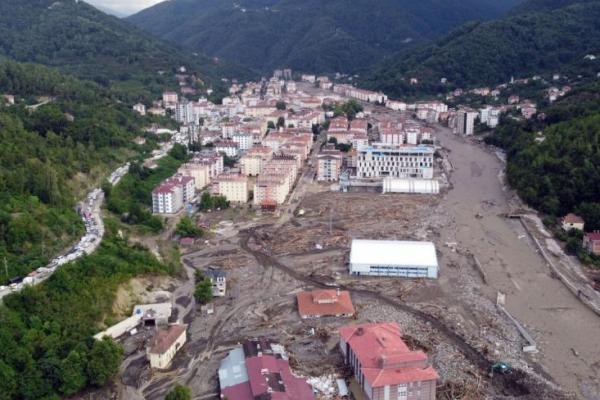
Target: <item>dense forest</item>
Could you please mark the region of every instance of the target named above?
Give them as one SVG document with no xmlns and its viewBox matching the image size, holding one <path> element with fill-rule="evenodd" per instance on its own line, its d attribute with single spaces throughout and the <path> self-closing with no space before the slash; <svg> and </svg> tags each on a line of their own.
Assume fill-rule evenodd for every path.
<svg viewBox="0 0 600 400">
<path fill-rule="evenodd" d="M 176 69 L 183 65 L 200 79 L 200 85 L 219 85 L 221 77 L 243 77 L 247 70 L 179 49 L 174 45 L 165 43 L 148 35 L 130 24 L 101 12 L 83 1 L 67 0 L 2 0 L 0 4 L 0 55 L 19 61 L 36 63 L 54 67 L 81 78 L 92 80 L 106 87 L 111 86 L 121 95 L 130 99 L 144 98 L 148 100 L 166 87 L 175 85 L 173 76 Z M 166 73 L 159 74 L 159 69 Z"/>
<path fill-rule="evenodd" d="M 160 264 L 145 248 L 129 246 L 124 239 L 119 239 L 109 225 L 107 234 L 98 250 L 92 255 L 62 267 L 44 284 L 34 287 L 26 288 L 23 292 L 6 297 L 0 309 L 0 400 L 53 400 L 76 393 L 87 386 L 102 386 L 117 372 L 122 360 L 122 348 L 110 340 L 96 341 L 91 337 L 111 322 L 110 317 L 117 287 L 134 276 L 145 273 L 173 273 L 176 267 Z"/>
<path fill-rule="evenodd" d="M 444 33 L 451 28 L 473 19 L 492 19 L 508 11 L 519 0 L 417 0 L 327 0 L 244 0 L 233 2 L 218 0 L 176 0 L 160 3 L 127 19 L 149 32 L 173 43 L 181 43 L 194 50 L 235 62 L 267 73 L 276 68 L 288 67 L 307 72 L 352 72 L 372 64 L 380 59 L 410 47 L 415 43 Z"/>
<path fill-rule="evenodd" d="M 454 30 L 432 44 L 384 62 L 364 77 L 363 84 L 371 88 L 385 91 L 389 96 L 398 97 L 426 93 L 444 93 L 456 87 L 468 87 L 478 85 L 492 85 L 507 82 L 512 78 L 528 77 L 538 74 L 560 73 L 572 77 L 579 75 L 595 77 L 600 67 L 597 60 L 584 59 L 587 54 L 600 55 L 600 26 L 597 22 L 600 17 L 600 2 L 584 2 L 565 7 L 537 12 L 526 12 L 506 17 L 490 22 L 472 22 Z M 419 84 L 410 84 L 411 78 L 418 78 Z M 447 78 L 447 83 L 441 84 L 441 78 Z"/>
<path fill-rule="evenodd" d="M 95 84 L 66 77 L 45 67 L 9 62 L 0 63 L 0 93 L 9 93 L 17 96 L 16 105 L 0 105 L 0 147 L 3 153 L 0 162 L 0 260 L 7 265 L 7 271 L 2 267 L 1 283 L 15 276 L 21 276 L 42 265 L 82 233 L 84 227 L 75 211 L 76 203 L 90 184 L 98 183 L 107 172 L 133 155 L 149 150 L 133 143 L 132 139 L 140 132 L 145 120 L 131 111 L 128 107 L 113 100 L 107 91 Z M 27 104 L 42 102 L 40 107 L 32 107 Z"/>
<path fill-rule="evenodd" d="M 529 204 L 552 216 L 559 217 L 571 212 L 580 214 L 586 221 L 586 230 L 600 230 L 600 85 L 594 84 L 577 90 L 543 111 L 546 115 L 545 121 L 516 121 L 507 117 L 493 135 L 486 139 L 488 143 L 497 145 L 506 149 L 508 162 L 507 177 L 510 184 L 517 189 L 521 197 Z"/>
</svg>

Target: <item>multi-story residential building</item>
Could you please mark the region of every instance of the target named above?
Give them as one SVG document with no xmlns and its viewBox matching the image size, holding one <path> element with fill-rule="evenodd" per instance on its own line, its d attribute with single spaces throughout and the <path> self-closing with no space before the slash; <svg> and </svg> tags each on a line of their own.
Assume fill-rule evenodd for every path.
<svg viewBox="0 0 600 400">
<path fill-rule="evenodd" d="M 407 105 L 405 102 L 390 100 L 389 99 L 386 103 L 386 107 L 392 110 L 397 111 L 406 111 L 407 107 Z"/>
<path fill-rule="evenodd" d="M 258 207 L 267 208 L 274 208 L 284 203 L 289 192 L 289 177 L 285 174 L 270 174 L 268 175 L 259 175 L 254 186 L 254 205 Z"/>
<path fill-rule="evenodd" d="M 402 339 L 399 326 L 395 323 L 370 324 L 365 324 L 345 326 L 339 329 L 340 337 L 339 345 L 346 364 L 352 368 L 356 380 L 367 400 L 436 400 L 436 382 L 439 377 L 436 371 L 429 365 L 427 355 L 421 351 L 411 351 Z"/>
<path fill-rule="evenodd" d="M 193 177 L 180 174 L 177 174 L 167 179 L 154 189 L 152 193 L 153 213 L 162 214 L 171 214 L 176 213 L 183 208 L 183 206 L 193 198 L 195 193 L 195 182 Z"/>
<path fill-rule="evenodd" d="M 222 140 L 214 143 L 214 149 L 219 153 L 223 153 L 229 157 L 236 157 L 239 153 L 239 144 L 231 140 Z"/>
<path fill-rule="evenodd" d="M 213 151 L 205 151 L 207 150 L 195 154 L 190 160 L 179 168 L 178 173 L 182 175 L 194 178 L 196 190 L 200 190 L 207 186 L 212 180 L 222 173 L 224 168 L 223 157 L 222 155 Z"/>
<path fill-rule="evenodd" d="M 183 200 L 182 189 L 180 186 L 170 183 L 162 183 L 152 191 L 153 214 L 173 214 L 178 212 L 183 206 Z"/>
<path fill-rule="evenodd" d="M 432 147 L 424 146 L 415 146 L 393 145 L 381 143 L 375 143 L 369 146 L 362 146 L 357 149 L 357 178 L 381 178 L 385 177 L 408 178 L 414 178 L 433 179 L 433 161 L 434 151 Z"/>
<path fill-rule="evenodd" d="M 250 176 L 256 176 L 260 174 L 262 170 L 262 165 L 268 161 L 272 158 L 273 151 L 270 147 L 262 146 L 254 146 L 240 159 L 241 171 L 243 175 Z"/>
<path fill-rule="evenodd" d="M 393 127 L 387 128 L 380 128 L 379 131 L 380 138 L 380 142 L 391 145 L 393 144 L 400 145 L 405 143 L 404 134 L 401 128 L 391 128 Z"/>
<path fill-rule="evenodd" d="M 462 109 L 457 112 L 457 115 L 455 133 L 465 135 L 473 135 L 474 129 L 475 120 L 479 113 L 471 109 Z"/>
<path fill-rule="evenodd" d="M 253 134 L 249 133 L 236 133 L 231 136 L 231 140 L 236 143 L 238 144 L 240 152 L 241 151 L 245 151 L 249 149 L 253 146 L 254 142 Z"/>
<path fill-rule="evenodd" d="M 175 113 L 175 117 L 176 121 L 182 124 L 190 124 L 197 123 L 198 121 L 194 112 L 194 108 L 193 103 L 182 97 L 181 101 L 176 104 Z"/>
<path fill-rule="evenodd" d="M 349 127 L 349 123 L 348 119 L 344 116 L 339 116 L 330 120 L 328 131 L 331 132 L 348 131 Z"/>
<path fill-rule="evenodd" d="M 223 174 L 216 178 L 214 188 L 214 193 L 224 196 L 229 201 L 235 203 L 246 203 L 248 200 L 248 179 L 245 175 Z"/>
<path fill-rule="evenodd" d="M 335 149 L 334 146 L 325 146 L 317 158 L 317 181 L 338 181 L 341 172 L 343 160 L 343 153 Z"/>
</svg>

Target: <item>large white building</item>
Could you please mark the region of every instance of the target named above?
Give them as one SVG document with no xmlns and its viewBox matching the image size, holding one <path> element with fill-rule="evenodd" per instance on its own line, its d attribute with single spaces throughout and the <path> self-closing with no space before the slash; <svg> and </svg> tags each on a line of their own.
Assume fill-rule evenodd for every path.
<svg viewBox="0 0 600 400">
<path fill-rule="evenodd" d="M 438 278 L 438 262 L 434 244 L 429 242 L 379 240 L 356 240 L 352 241 L 350 254 L 349 269 L 350 274 L 355 275 L 380 276 L 392 276 L 412 278 Z"/>
<path fill-rule="evenodd" d="M 413 146 L 393 145 L 381 143 L 376 143 L 366 146 L 359 146 L 357 153 L 357 178 L 363 179 L 388 177 L 403 178 L 410 178 L 433 179 L 433 165 L 434 151 L 432 147 L 426 146 Z"/>
</svg>

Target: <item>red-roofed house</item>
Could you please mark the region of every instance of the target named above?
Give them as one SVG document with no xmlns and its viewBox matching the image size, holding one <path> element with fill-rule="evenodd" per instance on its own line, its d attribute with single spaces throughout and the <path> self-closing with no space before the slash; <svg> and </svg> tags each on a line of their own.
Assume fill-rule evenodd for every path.
<svg viewBox="0 0 600 400">
<path fill-rule="evenodd" d="M 435 400 L 438 375 L 434 369 L 429 365 L 427 355 L 421 351 L 411 351 L 402 340 L 399 325 L 394 323 L 350 325 L 340 328 L 340 347 L 346 362 L 352 367 L 356 380 L 369 400 L 382 399 L 415 400 Z"/>
<path fill-rule="evenodd" d="M 600 256 L 600 231 L 593 231 L 595 232 L 586 233 L 583 239 L 583 245 L 584 249 L 593 254 Z"/>
<path fill-rule="evenodd" d="M 564 231 L 569 231 L 573 229 L 584 231 L 584 221 L 580 216 L 570 213 L 561 218 L 561 226 Z"/>
<path fill-rule="evenodd" d="M 170 325 L 168 328 L 159 330 L 149 343 L 147 350 L 147 356 L 150 362 L 151 368 L 164 369 L 168 368 L 177 351 L 186 343 L 186 326 L 182 325 Z"/>
<path fill-rule="evenodd" d="M 316 318 L 325 316 L 348 317 L 354 315 L 355 311 L 348 291 L 342 291 L 331 289 L 329 290 L 316 290 L 309 292 L 302 292 L 297 294 L 298 307 L 299 313 L 302 318 Z"/>
</svg>

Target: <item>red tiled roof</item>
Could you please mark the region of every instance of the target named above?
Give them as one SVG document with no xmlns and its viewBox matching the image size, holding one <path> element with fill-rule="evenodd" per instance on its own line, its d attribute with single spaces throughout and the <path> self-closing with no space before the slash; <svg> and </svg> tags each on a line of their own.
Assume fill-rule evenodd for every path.
<svg viewBox="0 0 600 400">
<path fill-rule="evenodd" d="M 586 238 L 591 241 L 600 241 L 600 231 L 594 231 L 596 232 L 592 232 L 586 233 Z"/>
<path fill-rule="evenodd" d="M 229 400 L 253 400 L 254 398 L 250 385 L 249 381 L 247 381 L 242 383 L 222 389 L 221 392 L 222 396 L 223 396 Z"/>
<path fill-rule="evenodd" d="M 584 220 L 580 217 L 572 213 L 570 213 L 568 214 L 562 218 L 562 222 L 565 223 L 584 223 Z"/>
<path fill-rule="evenodd" d="M 263 355 L 246 358 L 246 365 L 252 394 L 255 398 L 263 394 L 270 393 L 273 400 L 313 400 L 314 396 L 311 387 L 304 379 L 294 376 L 291 371 L 287 360 L 269 355 Z"/>
<path fill-rule="evenodd" d="M 383 323 L 379 324 L 366 324 L 345 326 L 339 329 L 340 335 L 344 342 L 348 343 L 361 364 L 361 370 L 367 380 L 372 387 L 377 387 L 410 382 L 434 380 L 438 379 L 438 375 L 434 369 L 427 365 L 427 355 L 421 351 L 411 351 L 402 340 L 399 326 L 395 323 Z"/>
<path fill-rule="evenodd" d="M 333 316 L 347 314 L 354 314 L 355 310 L 352 303 L 349 292 L 340 290 L 339 295 L 335 289 L 329 290 L 317 290 L 310 292 L 302 292 L 297 294 L 298 307 L 300 315 L 306 317 Z"/>
<path fill-rule="evenodd" d="M 150 348 L 149 352 L 155 354 L 161 354 L 166 352 L 179 338 L 186 330 L 186 327 L 183 325 L 170 325 L 168 328 L 159 330 L 150 343 Z"/>
</svg>

